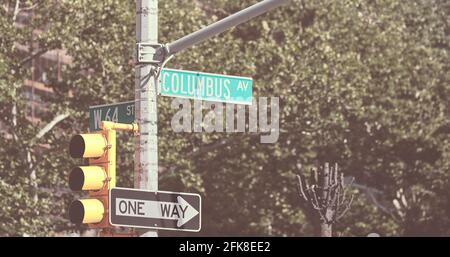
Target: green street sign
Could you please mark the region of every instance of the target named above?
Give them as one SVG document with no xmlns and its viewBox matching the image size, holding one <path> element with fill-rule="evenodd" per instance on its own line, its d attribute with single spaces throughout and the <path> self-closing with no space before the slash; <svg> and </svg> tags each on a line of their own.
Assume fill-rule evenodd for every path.
<svg viewBox="0 0 450 257">
<path fill-rule="evenodd" d="M 214 74 L 208 73 L 169 69 L 163 69 L 160 75 L 159 93 L 164 96 L 178 97 L 202 100 L 211 101 L 251 105 L 252 103 L 252 78 Z M 89 107 L 89 123 L 90 131 L 95 131 L 100 130 L 101 121 L 110 121 L 122 123 L 133 123 L 135 120 L 135 101 L 93 106 Z"/>
<path fill-rule="evenodd" d="M 93 106 L 89 107 L 89 123 L 90 131 L 95 131 L 100 130 L 101 121 L 111 121 L 121 123 L 128 123 L 130 124 L 134 122 L 135 118 L 135 101 L 130 101 L 128 102 L 116 103 L 112 104 L 102 105 Z"/>
<path fill-rule="evenodd" d="M 207 73 L 172 69 L 162 69 L 159 79 L 159 93 L 165 96 L 178 97 L 202 100 L 251 105 L 252 103 L 252 86 L 253 82 L 252 78 Z"/>
</svg>

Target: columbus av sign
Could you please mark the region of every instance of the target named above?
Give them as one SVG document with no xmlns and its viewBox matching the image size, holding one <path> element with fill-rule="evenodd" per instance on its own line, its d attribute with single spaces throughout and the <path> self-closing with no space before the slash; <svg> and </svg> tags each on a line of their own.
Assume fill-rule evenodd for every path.
<svg viewBox="0 0 450 257">
<path fill-rule="evenodd" d="M 178 97 L 210 101 L 252 105 L 252 87 L 253 83 L 252 78 L 246 77 L 232 76 L 208 73 L 182 70 L 168 69 L 164 68 L 161 72 L 159 79 L 159 93 L 165 96 Z"/>
</svg>

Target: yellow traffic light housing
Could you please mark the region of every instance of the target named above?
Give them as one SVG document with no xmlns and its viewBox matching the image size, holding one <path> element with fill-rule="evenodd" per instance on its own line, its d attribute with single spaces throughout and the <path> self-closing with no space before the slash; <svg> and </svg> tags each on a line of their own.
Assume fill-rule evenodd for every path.
<svg viewBox="0 0 450 257">
<path fill-rule="evenodd" d="M 103 126 L 102 131 L 95 133 L 75 135 L 70 142 L 69 149 L 70 155 L 74 158 L 89 158 L 89 166 L 80 166 L 73 168 L 69 176 L 69 187 L 75 191 L 89 191 L 90 199 L 83 199 L 72 202 L 69 211 L 70 220 L 74 223 L 79 224 L 87 224 L 92 228 L 104 228 L 111 227 L 108 221 L 108 197 L 109 189 L 115 187 L 116 181 L 116 131 L 107 126 Z"/>
<path fill-rule="evenodd" d="M 103 188 L 105 182 L 108 178 L 106 171 L 102 167 L 98 166 L 80 166 L 72 169 L 69 178 L 69 185 L 70 189 L 74 191 L 89 190 L 99 190 Z"/>
<path fill-rule="evenodd" d="M 100 157 L 104 154 L 106 149 L 108 145 L 108 142 L 103 132 L 98 132 L 100 133 L 84 134 L 75 135 L 71 140 L 69 148 L 70 155 L 74 158 L 85 158 Z"/>
<path fill-rule="evenodd" d="M 109 189 L 116 187 L 116 130 L 126 130 L 138 133 L 138 126 L 135 124 L 125 124 L 103 121 L 101 126 L 102 130 L 98 132 L 94 133 L 76 135 L 70 140 L 69 151 L 70 155 L 74 158 L 89 158 L 89 166 L 80 166 L 73 168 L 69 176 L 69 187 L 74 191 L 89 191 L 89 198 L 77 200 L 73 201 L 69 209 L 70 220 L 74 223 L 79 224 L 87 224 L 91 228 L 109 228 L 113 227 L 109 223 L 108 213 L 109 205 L 108 199 Z"/>
<path fill-rule="evenodd" d="M 105 207 L 102 201 L 97 199 L 80 199 L 82 200 L 77 200 L 72 203 L 69 210 L 70 215 L 70 219 L 73 223 L 78 224 L 83 224 L 100 223 L 103 219 L 105 215 Z"/>
</svg>

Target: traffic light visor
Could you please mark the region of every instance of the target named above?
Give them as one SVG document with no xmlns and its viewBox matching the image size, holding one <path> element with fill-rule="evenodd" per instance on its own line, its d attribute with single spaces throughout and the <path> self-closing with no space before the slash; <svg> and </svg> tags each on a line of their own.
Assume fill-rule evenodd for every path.
<svg viewBox="0 0 450 257">
<path fill-rule="evenodd" d="M 106 173 L 102 167 L 96 166 L 80 166 L 72 169 L 72 171 L 69 176 L 69 186 L 73 191 L 90 190 L 98 190 L 102 189 L 107 179 Z"/>
<path fill-rule="evenodd" d="M 104 212 L 105 212 L 103 203 L 97 199 L 83 199 L 81 200 L 77 200 L 72 203 L 69 210 L 70 221 L 75 224 L 98 223 L 103 219 Z"/>
<path fill-rule="evenodd" d="M 76 158 L 86 158 L 101 157 L 104 153 L 107 147 L 107 142 L 105 137 L 99 133 L 94 134 L 82 134 L 76 135 L 70 140 L 69 150 L 71 157 Z"/>
</svg>

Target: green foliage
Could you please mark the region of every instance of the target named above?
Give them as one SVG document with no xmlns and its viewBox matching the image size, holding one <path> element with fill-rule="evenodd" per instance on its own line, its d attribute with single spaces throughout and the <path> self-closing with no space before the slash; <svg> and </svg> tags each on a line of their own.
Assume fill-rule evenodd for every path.
<svg viewBox="0 0 450 257">
<path fill-rule="evenodd" d="M 159 97 L 159 135 L 160 189 L 201 193 L 203 198 L 203 218 L 201 235 L 265 235 L 294 236 L 313 235 L 317 229 L 317 218 L 298 197 L 295 177 L 300 163 L 307 170 L 324 162 L 338 162 L 346 176 L 354 176 L 359 187 L 355 187 L 356 199 L 351 210 L 336 227 L 337 235 L 362 236 L 375 232 L 385 235 L 448 235 L 450 223 L 449 192 L 450 148 L 449 125 L 450 95 L 448 2 L 439 0 L 417 0 L 405 2 L 386 0 L 308 1 L 298 1 L 250 21 L 179 54 L 169 63 L 167 67 L 254 77 L 254 97 L 280 97 L 281 134 L 277 144 L 260 144 L 258 134 L 192 133 L 174 133 L 170 127 L 171 118 L 176 111 L 170 108 L 171 98 Z M 134 96 L 134 66 L 132 62 L 135 36 L 134 2 L 115 0 L 100 1 L 82 0 L 46 1 L 34 9 L 33 23 L 22 27 L 13 26 L 13 12 L 0 8 L 0 117 L 6 131 L 0 138 L 0 234 L 5 235 L 53 235 L 58 232 L 76 230 L 67 220 L 67 205 L 76 195 L 67 193 L 67 176 L 75 162 L 67 156 L 67 143 L 72 135 L 88 129 L 88 106 L 132 100 Z M 39 43 L 39 48 L 50 49 L 64 48 L 73 59 L 72 65 L 63 67 L 62 80 L 58 80 L 55 72 L 50 72 L 49 85 L 55 93 L 46 98 L 50 110 L 39 125 L 33 125 L 26 119 L 23 80 L 30 77 L 29 63 L 21 64 L 27 56 L 17 49 L 17 43 L 28 46 L 31 42 Z M 159 1 L 160 42 L 167 43 L 248 6 L 257 1 L 191 1 Z M 120 135 L 119 186 L 132 186 L 133 162 L 133 142 L 130 136 Z M 63 112 L 71 115 L 37 142 L 35 137 L 41 127 Z M 39 36 L 32 36 L 33 29 L 46 27 Z M 177 232 L 162 232 L 161 235 L 184 235 Z M 227 143 L 218 147 L 209 147 L 223 140 Z M 208 152 L 195 153 L 207 147 Z M 34 167 L 36 179 L 31 175 Z"/>
</svg>

